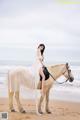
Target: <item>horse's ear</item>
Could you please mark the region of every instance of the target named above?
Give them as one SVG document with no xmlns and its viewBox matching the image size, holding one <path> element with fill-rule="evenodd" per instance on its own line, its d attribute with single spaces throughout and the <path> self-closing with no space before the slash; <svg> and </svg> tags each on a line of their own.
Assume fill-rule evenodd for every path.
<svg viewBox="0 0 80 120">
<path fill-rule="evenodd" d="M 66 62 L 66 67 L 69 68 L 69 64 L 67 63 Z"/>
</svg>

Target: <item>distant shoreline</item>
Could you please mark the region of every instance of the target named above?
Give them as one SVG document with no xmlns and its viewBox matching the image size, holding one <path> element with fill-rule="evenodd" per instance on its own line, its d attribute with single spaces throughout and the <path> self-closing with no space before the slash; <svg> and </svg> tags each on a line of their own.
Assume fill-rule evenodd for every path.
<svg viewBox="0 0 80 120">
<path fill-rule="evenodd" d="M 17 60 L 0 60 L 0 66 L 16 66 L 20 65 L 27 66 L 25 65 L 30 66 L 35 63 L 33 62 L 35 61 L 29 60 L 25 61 L 27 60 L 22 61 L 20 60 L 21 61 Z M 60 64 L 64 64 L 68 62 L 71 66 L 80 66 L 80 62 L 78 61 L 73 61 L 75 62 L 71 61 L 55 61 L 51 60 L 50 62 L 46 62 L 45 64 L 50 65 Z"/>
</svg>

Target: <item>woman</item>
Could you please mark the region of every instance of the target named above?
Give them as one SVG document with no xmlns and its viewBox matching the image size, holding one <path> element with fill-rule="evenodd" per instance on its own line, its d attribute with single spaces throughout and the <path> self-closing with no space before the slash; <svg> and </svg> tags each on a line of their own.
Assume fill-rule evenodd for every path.
<svg viewBox="0 0 80 120">
<path fill-rule="evenodd" d="M 44 60 L 44 55 L 45 45 L 43 44 L 39 44 L 39 47 L 38 45 L 37 51 L 36 62 L 38 75 L 40 76 L 39 78 L 39 80 L 41 76 L 41 81 L 39 84 L 40 84 L 40 87 L 38 86 L 40 89 L 41 87 L 43 94 L 45 91 L 44 85 L 45 77 L 43 70 L 44 68 L 44 62 L 43 64 Z"/>
</svg>

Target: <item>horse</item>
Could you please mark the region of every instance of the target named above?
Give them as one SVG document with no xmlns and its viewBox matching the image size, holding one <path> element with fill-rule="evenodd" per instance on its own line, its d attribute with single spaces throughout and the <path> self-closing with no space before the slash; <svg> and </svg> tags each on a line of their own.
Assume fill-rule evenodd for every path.
<svg viewBox="0 0 80 120">
<path fill-rule="evenodd" d="M 8 85 L 9 101 L 9 108 L 11 112 L 16 112 L 13 105 L 13 97 L 15 93 L 15 97 L 19 111 L 19 112 L 23 113 L 27 113 L 26 112 L 21 104 L 19 95 L 20 93 L 20 86 L 22 85 L 31 89 L 31 87 L 29 86 L 35 86 L 35 79 L 34 75 L 32 75 L 27 67 L 18 67 L 14 69 L 13 69 L 8 72 Z M 42 107 L 42 103 L 45 97 L 45 109 L 46 113 L 50 114 L 51 112 L 49 108 L 49 96 L 50 90 L 52 87 L 54 83 L 54 81 L 56 81 L 60 76 L 64 75 L 64 76 L 67 80 L 67 81 L 71 82 L 75 79 L 74 78 L 71 71 L 70 66 L 69 67 L 68 63 L 64 64 L 61 64 L 49 66 L 47 66 L 48 71 L 49 71 L 52 76 L 48 77 L 50 78 L 44 81 L 44 83 L 45 90 L 44 94 L 41 92 L 40 96 L 37 106 L 37 113 L 41 114 L 43 113 L 42 110 L 41 105 Z M 41 88 L 39 88 L 39 87 L 41 83 L 41 81 L 39 81 L 37 87 L 35 87 L 37 88 L 33 87 L 32 90 L 34 89 L 42 91 L 41 90 Z"/>
</svg>

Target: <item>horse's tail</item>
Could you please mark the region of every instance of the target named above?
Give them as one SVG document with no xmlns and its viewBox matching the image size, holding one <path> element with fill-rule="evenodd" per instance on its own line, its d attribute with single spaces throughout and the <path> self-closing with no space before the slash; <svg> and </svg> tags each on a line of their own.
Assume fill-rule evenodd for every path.
<svg viewBox="0 0 80 120">
<path fill-rule="evenodd" d="M 10 83 L 9 74 L 9 70 L 8 73 L 8 77 L 7 75 L 8 85 L 8 93 L 10 90 Z"/>
</svg>

